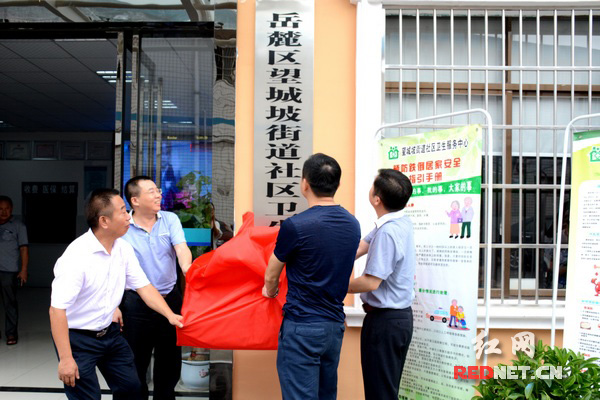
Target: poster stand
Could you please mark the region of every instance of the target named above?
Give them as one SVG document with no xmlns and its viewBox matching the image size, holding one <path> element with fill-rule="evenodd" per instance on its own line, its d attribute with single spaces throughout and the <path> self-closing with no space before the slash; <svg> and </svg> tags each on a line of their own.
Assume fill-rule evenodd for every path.
<svg viewBox="0 0 600 400">
<path fill-rule="evenodd" d="M 593 114 L 588 114 L 577 117 L 571 120 L 565 129 L 564 135 L 562 160 L 561 179 L 559 201 L 559 208 L 558 219 L 556 227 L 557 231 L 555 252 L 554 255 L 554 260 L 560 260 L 561 241 L 562 237 L 561 233 L 563 221 L 564 205 L 566 178 L 566 167 L 569 139 L 572 139 L 574 132 L 574 124 L 580 120 L 600 117 L 600 113 L 595 113 Z M 551 347 L 555 347 L 556 319 L 556 312 L 557 296 L 559 276 L 559 268 L 553 268 L 553 284 L 552 288 L 553 292 L 552 303 L 551 343 Z"/>
<path fill-rule="evenodd" d="M 381 139 L 381 134 L 385 129 L 405 127 L 409 126 L 413 127 L 418 124 L 423 122 L 447 118 L 451 118 L 463 115 L 482 114 L 485 118 L 485 126 L 487 130 L 487 150 L 486 159 L 487 183 L 486 240 L 486 259 L 485 272 L 486 276 L 485 283 L 485 314 L 484 341 L 487 341 L 489 337 L 489 310 L 491 295 L 491 271 L 492 249 L 492 210 L 493 192 L 492 188 L 493 184 L 493 157 L 492 148 L 493 124 L 491 116 L 485 109 L 471 109 L 467 110 L 432 116 L 383 125 L 377 129 L 374 135 L 375 140 Z M 484 353 L 483 365 L 487 365 L 487 353 Z"/>
</svg>

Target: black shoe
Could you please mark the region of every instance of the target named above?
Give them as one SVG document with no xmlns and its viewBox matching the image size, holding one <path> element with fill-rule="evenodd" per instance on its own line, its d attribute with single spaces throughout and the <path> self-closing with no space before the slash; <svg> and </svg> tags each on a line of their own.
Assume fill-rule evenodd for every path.
<svg viewBox="0 0 600 400">
<path fill-rule="evenodd" d="M 465 237 L 464 236 L 460 236 L 461 239 Z"/>
<path fill-rule="evenodd" d="M 453 238 L 453 235 L 450 235 L 449 238 Z"/>
<path fill-rule="evenodd" d="M 465 237 L 469 238 L 472 236 L 468 235 Z"/>
</svg>

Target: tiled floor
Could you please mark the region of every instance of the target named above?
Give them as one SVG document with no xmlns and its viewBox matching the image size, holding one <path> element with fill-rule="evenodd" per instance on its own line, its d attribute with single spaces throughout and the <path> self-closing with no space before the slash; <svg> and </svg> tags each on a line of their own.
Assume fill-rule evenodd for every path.
<svg viewBox="0 0 600 400">
<path fill-rule="evenodd" d="M 51 338 L 48 311 L 50 296 L 50 289 L 24 288 L 19 291 L 19 308 L 20 312 L 19 331 L 19 344 L 12 346 L 6 346 L 4 327 L 4 310 L 0 303 L 0 328 L 2 332 L 2 339 L 0 339 L 0 400 L 16 400 L 25 399 L 36 400 L 40 399 L 57 400 L 63 400 L 67 397 L 61 393 L 47 393 L 24 392 L 24 390 L 42 390 L 38 388 L 62 389 L 62 384 L 57 377 L 57 359 Z M 188 392 L 186 396 L 177 398 L 186 399 L 203 399 L 208 397 L 187 397 L 193 394 L 179 383 L 177 390 L 181 392 Z M 102 389 L 109 389 L 100 373 L 99 378 Z M 101 399 L 111 399 L 112 395 L 103 395 Z M 9 388 L 18 388 L 17 391 L 5 391 Z"/>
</svg>

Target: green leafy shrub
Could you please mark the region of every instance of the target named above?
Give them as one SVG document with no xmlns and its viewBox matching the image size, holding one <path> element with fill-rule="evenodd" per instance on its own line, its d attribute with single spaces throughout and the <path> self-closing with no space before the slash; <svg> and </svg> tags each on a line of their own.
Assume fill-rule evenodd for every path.
<svg viewBox="0 0 600 400">
<path fill-rule="evenodd" d="M 497 379 L 493 378 L 481 381 L 479 385 L 474 386 L 480 395 L 475 397 L 471 400 L 482 399 L 487 400 L 510 399 L 532 399 L 547 400 L 551 399 L 572 400 L 578 399 L 589 400 L 595 400 L 600 399 L 600 366 L 596 364 L 597 358 L 584 359 L 584 356 L 571 350 L 544 345 L 540 339 L 535 348 L 535 354 L 532 359 L 522 351 L 517 352 L 518 359 L 513 361 L 513 366 L 529 366 L 525 379 L 522 378 L 522 372 L 518 371 L 518 379 Z M 535 371 L 542 366 L 562 367 L 562 378 L 546 379 L 536 378 Z"/>
</svg>

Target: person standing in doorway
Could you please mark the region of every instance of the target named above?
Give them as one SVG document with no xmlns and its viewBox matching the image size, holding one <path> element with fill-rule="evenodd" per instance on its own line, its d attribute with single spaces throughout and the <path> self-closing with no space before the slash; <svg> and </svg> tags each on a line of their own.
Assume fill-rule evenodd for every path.
<svg viewBox="0 0 600 400">
<path fill-rule="evenodd" d="M 52 335 L 59 360 L 58 375 L 64 386 L 67 399 L 101 399 L 101 392 L 96 371 L 97 366 L 112 391 L 114 399 L 136 400 L 141 398 L 141 387 L 136 371 L 131 350 L 121 333 L 118 323 L 113 320 L 126 286 L 133 288 L 148 306 L 164 317 L 168 324 L 183 327 L 182 317 L 173 313 L 157 290 L 151 285 L 142 270 L 130 244 L 121 238 L 129 228 L 129 216 L 119 192 L 113 189 L 96 189 L 91 194 L 85 208 L 86 219 L 90 229 L 70 244 L 56 263 L 54 270 L 55 277 L 52 283 L 51 306 L 49 311 Z"/>
<path fill-rule="evenodd" d="M 192 255 L 187 245 L 181 223 L 177 215 L 171 212 L 161 211 L 161 191 L 148 176 L 138 176 L 129 180 L 125 186 L 125 195 L 132 208 L 131 212 L 130 229 L 124 237 L 132 246 L 143 270 L 150 281 L 165 299 L 170 308 L 180 314 L 182 303 L 182 294 L 176 285 L 177 277 L 177 260 L 184 274 L 191 267 Z M 176 343 L 176 330 L 154 311 L 147 307 L 135 291 L 126 289 L 120 308 L 123 319 L 123 333 L 133 351 L 138 375 L 142 385 L 143 398 L 148 399 L 149 394 L 146 380 L 147 372 L 154 350 L 154 370 L 153 374 L 154 392 L 153 398 L 157 400 L 175 400 L 175 389 L 181 373 L 181 349 Z"/>
<path fill-rule="evenodd" d="M 360 243 L 356 259 L 368 253 L 364 274 L 349 283 L 349 293 L 360 293 L 366 315 L 361 333 L 361 362 L 366 400 L 398 400 L 399 388 L 404 364 L 413 333 L 413 318 L 411 305 L 414 298 L 414 279 L 416 264 L 416 250 L 414 240 L 413 224 L 408 216 L 404 214 L 404 209 L 412 193 L 412 185 L 409 179 L 399 171 L 391 169 L 380 169 L 369 193 L 369 199 L 378 217 L 374 228 Z"/>
<path fill-rule="evenodd" d="M 12 216 L 13 206 L 11 198 L 7 196 L 0 196 L 0 286 L 2 302 L 5 309 L 5 327 L 6 341 L 7 345 L 15 345 L 18 341 L 18 316 L 17 287 L 25 284 L 28 278 L 28 259 L 29 261 L 27 230 L 23 223 Z"/>
<path fill-rule="evenodd" d="M 334 400 L 337 394 L 337 370 L 345 327 L 343 305 L 360 237 L 359 223 L 350 213 L 333 200 L 340 183 L 341 169 L 335 158 L 319 153 L 308 158 L 302 168 L 301 193 L 308 200 L 309 209 L 283 221 L 277 239 L 275 249 L 266 269 L 263 296 L 273 298 L 277 297 L 279 280 L 285 262 L 288 282 L 288 290 L 278 344 L 277 366 L 283 400 Z"/>
</svg>

